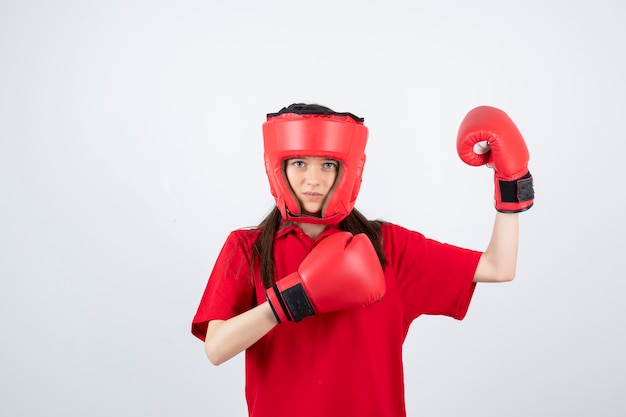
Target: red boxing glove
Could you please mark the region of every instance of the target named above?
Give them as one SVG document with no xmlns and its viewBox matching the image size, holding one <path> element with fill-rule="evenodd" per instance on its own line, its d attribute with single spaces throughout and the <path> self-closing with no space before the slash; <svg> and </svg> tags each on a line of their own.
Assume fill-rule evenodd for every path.
<svg viewBox="0 0 626 417">
<path fill-rule="evenodd" d="M 320 313 L 337 311 L 368 305 L 382 298 L 386 290 L 385 278 L 379 259 L 371 242 L 365 233 L 353 236 L 350 232 L 337 232 L 320 241 L 301 263 L 297 271 L 276 282 L 272 287 L 266 290 L 266 297 L 279 323 L 290 321 L 297 322 L 309 316 Z"/>
<path fill-rule="evenodd" d="M 527 210 L 533 205 L 534 199 L 533 179 L 528 169 L 529 153 L 521 133 L 506 113 L 493 107 L 481 106 L 473 109 L 466 115 L 460 126 L 457 138 L 457 151 L 461 159 L 468 164 L 474 166 L 480 166 L 486 164 L 494 168 L 494 175 L 495 191 L 494 196 L 496 209 L 501 212 L 510 213 L 517 213 Z"/>
</svg>

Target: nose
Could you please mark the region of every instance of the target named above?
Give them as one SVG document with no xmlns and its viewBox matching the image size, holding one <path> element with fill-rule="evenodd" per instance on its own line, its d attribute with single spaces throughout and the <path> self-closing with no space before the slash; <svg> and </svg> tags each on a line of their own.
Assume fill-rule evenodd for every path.
<svg viewBox="0 0 626 417">
<path fill-rule="evenodd" d="M 306 171 L 305 181 L 307 185 L 312 186 L 316 186 L 320 184 L 320 174 L 319 170 L 314 167 L 309 167 Z"/>
</svg>

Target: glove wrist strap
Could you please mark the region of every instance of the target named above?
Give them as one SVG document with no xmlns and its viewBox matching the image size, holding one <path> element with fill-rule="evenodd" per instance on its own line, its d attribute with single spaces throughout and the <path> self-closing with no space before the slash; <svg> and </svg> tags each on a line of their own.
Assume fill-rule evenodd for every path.
<svg viewBox="0 0 626 417">
<path fill-rule="evenodd" d="M 533 205 L 534 196 L 533 178 L 529 171 L 525 175 L 518 179 L 509 181 L 497 179 L 497 183 L 496 208 L 498 211 L 512 213 L 521 212 L 527 210 Z"/>
<path fill-rule="evenodd" d="M 301 283 L 285 289 L 281 293 L 282 298 L 294 322 L 300 321 L 305 318 L 315 314 L 314 310 Z"/>
</svg>

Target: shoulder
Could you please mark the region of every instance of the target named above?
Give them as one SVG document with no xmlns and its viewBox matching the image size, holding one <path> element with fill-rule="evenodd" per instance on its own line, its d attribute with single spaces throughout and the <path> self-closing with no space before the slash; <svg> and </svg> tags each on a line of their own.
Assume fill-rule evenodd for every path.
<svg viewBox="0 0 626 417">
<path fill-rule="evenodd" d="M 378 221 L 383 235 L 383 239 L 387 238 L 396 239 L 425 239 L 424 235 L 416 231 L 411 230 L 405 227 L 390 222 Z"/>
<path fill-rule="evenodd" d="M 229 237 L 241 239 L 255 239 L 260 235 L 261 231 L 258 227 L 248 227 L 244 228 L 240 228 L 230 232 Z"/>
<path fill-rule="evenodd" d="M 239 228 L 241 229 L 232 230 L 228 235 L 224 244 L 225 247 L 237 247 L 245 249 L 250 249 L 255 243 L 258 239 L 261 233 L 260 229 L 256 228 Z"/>
<path fill-rule="evenodd" d="M 393 262 L 394 257 L 400 259 L 412 253 L 419 252 L 427 239 L 420 233 L 399 225 L 392 223 L 391 222 L 379 222 L 382 240 L 382 247 L 388 259 Z"/>
</svg>

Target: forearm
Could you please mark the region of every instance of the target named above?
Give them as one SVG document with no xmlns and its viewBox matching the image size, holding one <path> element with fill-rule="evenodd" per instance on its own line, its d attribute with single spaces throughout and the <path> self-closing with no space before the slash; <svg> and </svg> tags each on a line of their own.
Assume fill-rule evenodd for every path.
<svg viewBox="0 0 626 417">
<path fill-rule="evenodd" d="M 268 303 L 264 302 L 248 311 L 230 319 L 225 321 L 221 320 L 214 320 L 209 323 L 205 343 L 205 351 L 208 358 L 214 365 L 218 365 L 232 358 L 252 345 L 271 330 L 277 323 L 274 315 Z"/>
<path fill-rule="evenodd" d="M 518 249 L 519 229 L 519 214 L 515 213 L 505 213 L 497 212 L 490 241 L 486 249 L 480 259 L 474 278 L 474 282 L 502 282 L 514 280 L 515 275 Z"/>
</svg>

